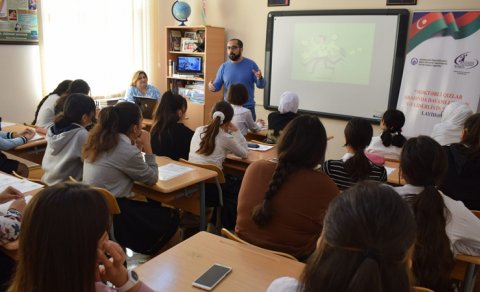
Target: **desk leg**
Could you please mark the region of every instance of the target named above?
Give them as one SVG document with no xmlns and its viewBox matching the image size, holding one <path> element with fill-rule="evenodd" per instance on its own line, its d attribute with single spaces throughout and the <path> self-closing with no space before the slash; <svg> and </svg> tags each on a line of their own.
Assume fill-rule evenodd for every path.
<svg viewBox="0 0 480 292">
<path fill-rule="evenodd" d="M 205 196 L 205 182 L 201 182 L 200 185 L 200 231 L 205 231 L 206 229 L 206 215 Z"/>
<path fill-rule="evenodd" d="M 463 285 L 463 291 L 466 292 L 472 292 L 474 287 L 475 281 L 475 268 L 476 268 L 475 264 L 471 263 L 470 262 L 467 266 L 467 269 L 465 275 L 465 279 Z"/>
</svg>

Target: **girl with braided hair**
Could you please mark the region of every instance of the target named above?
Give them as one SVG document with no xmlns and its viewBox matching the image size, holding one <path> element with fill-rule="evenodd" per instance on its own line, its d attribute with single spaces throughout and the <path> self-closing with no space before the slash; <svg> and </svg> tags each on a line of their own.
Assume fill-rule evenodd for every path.
<svg viewBox="0 0 480 292">
<path fill-rule="evenodd" d="M 392 159 L 399 160 L 401 151 L 403 145 L 406 141 L 406 138 L 401 134 L 403 126 L 405 122 L 405 118 L 404 113 L 396 109 L 388 109 L 384 114 L 381 121 L 380 125 L 382 132 L 380 136 L 373 137 L 371 141 L 369 146 L 367 147 L 366 152 L 378 155 L 385 156 Z"/>
<path fill-rule="evenodd" d="M 315 249 L 315 244 L 321 232 L 323 225 L 323 217 L 331 200 L 338 195 L 339 191 L 335 184 L 318 166 L 322 164 L 324 160 L 327 142 L 326 130 L 318 118 L 306 115 L 297 117 L 289 123 L 280 137 L 277 148 L 278 152 L 278 161 L 256 161 L 248 167 L 243 180 L 239 195 L 237 213 L 237 222 L 235 230 L 239 237 L 255 245 L 270 249 L 288 253 L 300 259 L 306 259 Z"/>
</svg>

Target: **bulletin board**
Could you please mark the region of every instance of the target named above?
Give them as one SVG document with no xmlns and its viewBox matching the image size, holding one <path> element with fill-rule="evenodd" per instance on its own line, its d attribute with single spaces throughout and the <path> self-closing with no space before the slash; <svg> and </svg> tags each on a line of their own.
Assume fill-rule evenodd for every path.
<svg viewBox="0 0 480 292">
<path fill-rule="evenodd" d="M 0 44 L 38 44 L 38 19 L 37 0 L 0 0 Z"/>
</svg>

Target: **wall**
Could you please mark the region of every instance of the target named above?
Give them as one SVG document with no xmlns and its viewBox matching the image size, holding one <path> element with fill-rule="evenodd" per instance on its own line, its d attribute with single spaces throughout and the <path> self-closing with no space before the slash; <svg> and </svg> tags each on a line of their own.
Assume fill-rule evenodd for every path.
<svg viewBox="0 0 480 292">
<path fill-rule="evenodd" d="M 291 6 L 267 7 L 267 0 L 207 0 L 206 4 L 207 14 L 207 25 L 224 27 L 226 29 L 227 39 L 235 37 L 241 39 L 244 43 L 244 55 L 256 61 L 260 68 L 264 68 L 264 57 L 266 22 L 268 12 L 280 10 L 313 10 L 336 9 L 371 9 L 404 8 L 411 11 L 432 10 L 457 10 L 480 9 L 480 1 L 474 0 L 453 1 L 449 0 L 417 0 L 417 6 L 385 6 L 386 0 L 347 0 L 327 1 L 305 0 L 290 0 Z M 344 152 L 342 145 L 344 144 L 343 132 L 346 122 L 337 120 L 322 118 L 328 134 L 336 137 L 329 142 L 326 158 L 340 158 Z M 159 24 L 161 40 L 165 39 L 163 25 L 176 25 L 170 11 L 173 1 L 164 1 L 159 8 Z M 183 0 L 192 6 L 192 14 L 186 25 L 203 25 L 201 14 L 201 0 Z M 160 68 L 165 62 L 163 52 L 165 45 L 161 43 L 158 52 L 157 61 L 159 65 L 160 73 L 159 77 L 164 79 L 165 68 Z M 263 103 L 263 90 L 257 89 L 255 93 L 257 104 Z M 259 111 L 261 117 L 266 117 L 267 111 Z M 376 125 L 374 129 L 377 134 L 380 130 Z M 158 84 L 165 86 L 160 80 Z"/>
<path fill-rule="evenodd" d="M 22 123 L 26 122 L 30 123 L 33 119 L 35 110 L 39 100 L 42 98 L 41 81 L 39 54 L 39 47 L 36 45 L 0 45 L 0 67 L 2 71 L 0 81 L 0 115 L 3 121 L 10 121 Z"/>
</svg>

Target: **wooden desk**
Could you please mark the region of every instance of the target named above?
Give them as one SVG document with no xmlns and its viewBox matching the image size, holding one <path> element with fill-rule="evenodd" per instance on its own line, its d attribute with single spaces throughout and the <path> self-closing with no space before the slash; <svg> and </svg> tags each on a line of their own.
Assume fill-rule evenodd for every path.
<svg viewBox="0 0 480 292">
<path fill-rule="evenodd" d="M 386 160 L 384 166 L 386 167 L 395 168 L 395 169 L 389 176 L 388 174 L 387 182 L 390 184 L 397 186 L 405 185 L 406 183 L 403 177 L 401 177 L 399 167 L 399 162 L 397 161 L 392 161 Z"/>
<path fill-rule="evenodd" d="M 192 286 L 192 282 L 215 263 L 223 264 L 232 268 L 232 272 L 213 289 L 217 292 L 228 291 L 264 291 L 274 279 L 283 276 L 299 277 L 304 267 L 303 263 L 299 262 L 264 251 L 252 246 L 245 245 L 222 237 L 205 232 L 201 232 L 179 244 L 135 269 L 142 281 L 156 291 L 203 291 Z"/>
<path fill-rule="evenodd" d="M 39 164 L 43 163 L 42 162 L 46 147 L 47 143 L 45 138 L 33 141 L 29 141 L 25 144 L 15 147 L 17 148 L 5 151 L 11 154 L 22 158 L 35 163 Z M 2 131 L 13 132 L 21 132 L 25 130 L 28 126 L 17 124 L 13 125 L 2 128 Z"/>
<path fill-rule="evenodd" d="M 143 195 L 150 199 L 181 208 L 186 205 L 185 200 L 186 199 L 192 200 L 190 198 L 194 193 L 199 192 L 199 198 L 200 230 L 206 230 L 205 207 L 205 181 L 209 179 L 218 176 L 216 172 L 202 168 L 175 161 L 167 157 L 157 156 L 156 161 L 159 166 L 165 165 L 169 163 L 173 163 L 193 168 L 194 170 L 165 181 L 158 180 L 156 184 L 152 186 L 148 186 L 144 184 L 136 182 L 133 188 L 133 192 Z"/>
<path fill-rule="evenodd" d="M 228 154 L 223 164 L 224 170 L 226 172 L 235 171 L 239 172 L 244 173 L 249 165 L 254 162 L 260 160 L 269 160 L 277 157 L 277 152 L 275 146 L 271 149 L 266 151 L 259 151 L 249 150 L 247 158 L 241 158 L 233 154 Z"/>
<path fill-rule="evenodd" d="M 245 138 L 246 138 L 247 141 L 256 140 L 261 142 L 265 140 L 267 136 L 267 130 L 259 130 L 261 131 L 254 132 L 248 131 L 248 132 Z"/>
</svg>

